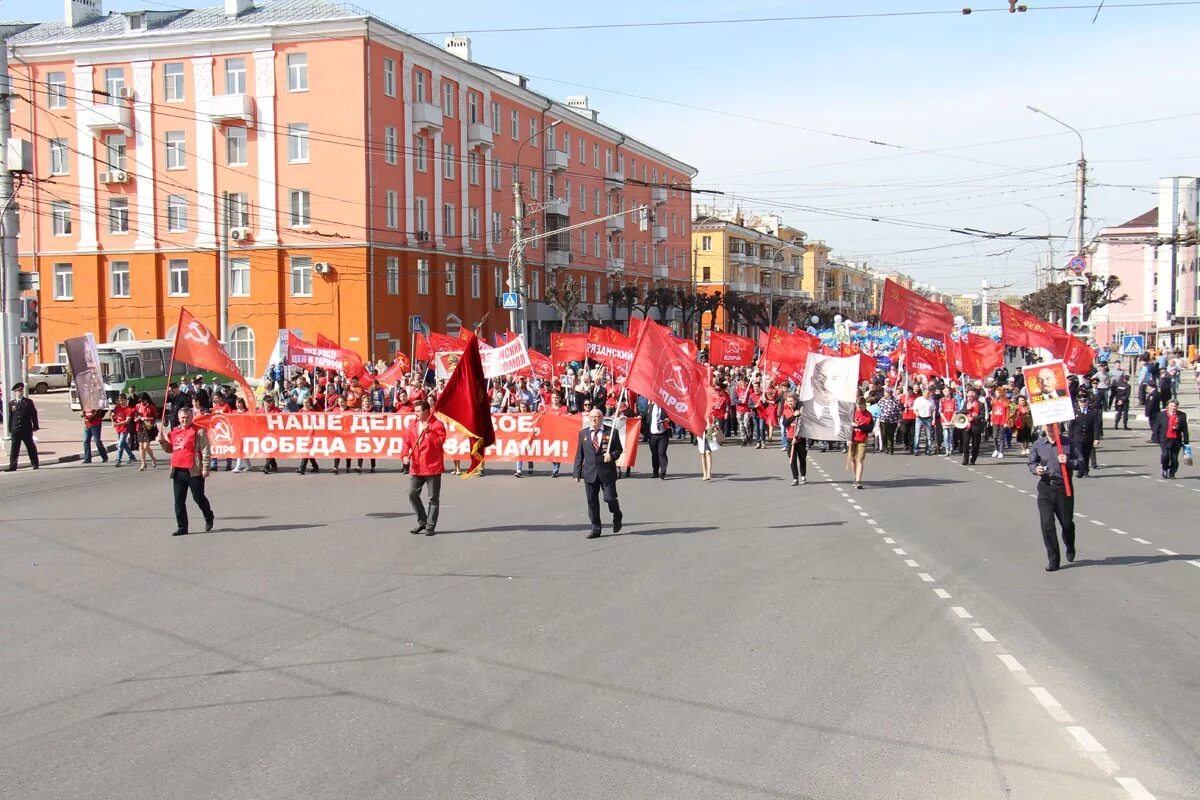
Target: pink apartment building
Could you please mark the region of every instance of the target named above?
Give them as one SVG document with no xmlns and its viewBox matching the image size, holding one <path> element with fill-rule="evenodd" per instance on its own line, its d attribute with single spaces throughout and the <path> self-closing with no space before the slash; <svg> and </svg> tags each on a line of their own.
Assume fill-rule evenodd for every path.
<svg viewBox="0 0 1200 800">
<path fill-rule="evenodd" d="M 524 78 L 472 62 L 470 40 L 459 36 L 438 47 L 377 18 L 322 0 L 226 0 L 225 5 L 191 11 L 162 9 L 104 14 L 100 0 L 66 0 L 64 19 L 9 27 L 7 43 L 15 94 L 13 134 L 34 144 L 35 172 L 20 188 L 22 269 L 42 273 L 37 360 L 53 360 L 64 338 L 91 330 L 100 341 L 170 337 L 182 305 L 216 328 L 222 288 L 222 252 L 227 249 L 228 345 L 246 374 L 259 374 L 281 328 L 324 334 L 372 359 L 408 349 L 414 324 L 453 332 L 462 324 L 504 331 L 509 319 L 499 308 L 513 238 L 514 183 L 521 183 L 527 207 L 525 236 L 586 222 L 590 225 L 528 246 L 525 277 L 531 345 L 542 345 L 563 320 L 545 301 L 548 287 L 572 275 L 585 308 L 605 319 L 608 291 L 624 286 L 689 285 L 691 166 L 602 123 L 584 96 L 559 102 L 528 89 Z"/>
</svg>

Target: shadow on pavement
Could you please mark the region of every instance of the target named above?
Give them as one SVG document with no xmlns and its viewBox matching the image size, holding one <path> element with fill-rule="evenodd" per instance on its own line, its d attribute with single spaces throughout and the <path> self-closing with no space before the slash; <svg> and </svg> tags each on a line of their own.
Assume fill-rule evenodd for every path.
<svg viewBox="0 0 1200 800">
<path fill-rule="evenodd" d="M 966 483 L 967 481 L 962 480 L 935 478 L 930 477 L 926 478 L 904 478 L 892 480 L 875 480 L 865 479 L 864 483 L 870 487 L 885 488 L 905 488 L 948 485 Z"/>
<path fill-rule="evenodd" d="M 365 516 L 369 518 L 380 519 L 394 519 L 408 516 L 412 516 L 412 512 L 368 512 Z"/>
<path fill-rule="evenodd" d="M 271 524 L 251 527 L 233 528 L 225 527 L 219 528 L 215 528 L 213 532 L 227 533 L 234 532 L 267 532 L 288 531 L 319 528 L 327 527 L 325 524 Z"/>
<path fill-rule="evenodd" d="M 768 529 L 789 529 L 813 527 L 842 526 L 847 523 L 843 520 L 833 520 L 835 521 L 805 523 L 801 523 L 785 525 L 780 525 L 764 526 Z"/>
<path fill-rule="evenodd" d="M 625 536 L 650 536 L 674 534 L 682 534 L 697 533 L 720 530 L 719 526 L 695 526 L 691 527 L 685 527 L 663 528 L 653 530 L 639 531 L 624 531 L 620 533 L 606 533 L 604 537 Z"/>
<path fill-rule="evenodd" d="M 732 482 L 747 482 L 770 481 L 779 481 L 784 479 L 778 476 L 765 476 L 743 477 L 731 477 L 723 478 L 719 475 L 714 475 L 714 478 L 720 478 Z"/>
<path fill-rule="evenodd" d="M 1200 555 L 1179 554 L 1174 556 L 1162 554 L 1157 555 L 1135 556 L 1110 556 L 1103 559 L 1079 559 L 1072 563 L 1062 564 L 1063 569 L 1086 566 L 1120 566 L 1157 564 L 1166 562 L 1200 560 Z"/>
</svg>

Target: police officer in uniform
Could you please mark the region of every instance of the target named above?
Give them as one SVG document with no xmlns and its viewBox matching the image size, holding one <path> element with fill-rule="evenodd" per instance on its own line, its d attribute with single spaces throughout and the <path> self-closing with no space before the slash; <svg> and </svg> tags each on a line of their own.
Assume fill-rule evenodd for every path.
<svg viewBox="0 0 1200 800">
<path fill-rule="evenodd" d="M 601 525 L 599 499 L 601 491 L 613 517 L 612 525 L 614 533 L 621 531 L 623 518 L 616 492 L 617 469 L 616 463 L 623 451 L 619 437 L 611 427 L 604 426 L 604 415 L 598 408 L 594 408 L 588 413 L 589 426 L 580 431 L 577 447 L 573 473 L 577 481 L 584 480 L 591 529 L 587 538 L 598 538 L 601 534 Z"/>
<path fill-rule="evenodd" d="M 16 471 L 20 451 L 22 444 L 26 448 L 32 469 L 37 470 L 39 466 L 38 451 L 32 435 L 39 430 L 38 416 L 34 402 L 25 395 L 25 383 L 19 382 L 12 386 L 13 398 L 7 405 L 7 420 L 8 430 L 11 436 L 10 458 L 9 465 L 6 471 L 11 472 Z"/>
<path fill-rule="evenodd" d="M 1103 433 L 1103 425 L 1101 411 L 1092 405 L 1092 394 L 1086 390 L 1081 390 L 1078 396 L 1078 407 L 1075 419 L 1069 424 L 1070 438 L 1074 450 L 1078 455 L 1077 470 L 1075 474 L 1077 478 L 1087 477 L 1094 448 L 1099 446 Z"/>
<path fill-rule="evenodd" d="M 1037 490 L 1037 501 L 1043 538 L 1048 560 L 1046 572 L 1058 571 L 1060 564 L 1060 552 L 1055 522 L 1057 518 L 1065 548 L 1067 560 L 1071 563 L 1076 559 L 1073 486 L 1071 482 L 1071 468 L 1085 462 L 1079 462 L 1071 442 L 1064 436 L 1059 436 L 1063 452 L 1060 456 L 1048 430 L 1032 446 L 1028 462 L 1030 472 L 1039 478 Z M 1068 496 L 1068 488 L 1073 493 Z"/>
</svg>

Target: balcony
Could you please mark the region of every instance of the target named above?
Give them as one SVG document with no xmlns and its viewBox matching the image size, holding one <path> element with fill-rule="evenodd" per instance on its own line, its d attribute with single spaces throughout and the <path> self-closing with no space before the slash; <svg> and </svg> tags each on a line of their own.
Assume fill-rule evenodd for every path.
<svg viewBox="0 0 1200 800">
<path fill-rule="evenodd" d="M 669 268 L 667 264 L 654 264 L 652 275 L 655 278 L 662 278 L 664 279 L 669 277 Z"/>
<path fill-rule="evenodd" d="M 567 200 L 562 198 L 553 198 L 544 203 L 544 212 L 548 215 L 556 215 L 564 217 L 569 216 L 569 204 Z"/>
<path fill-rule="evenodd" d="M 667 191 L 666 187 L 656 186 L 651 188 L 650 195 L 651 202 L 656 203 L 666 202 L 667 198 Z"/>
<path fill-rule="evenodd" d="M 545 257 L 545 266 L 548 268 L 556 269 L 568 267 L 572 260 L 572 254 L 566 250 L 547 250 Z"/>
<path fill-rule="evenodd" d="M 605 172 L 605 186 L 607 190 L 612 191 L 620 190 L 624 188 L 625 182 L 623 174 L 620 172 L 610 170 Z"/>
<path fill-rule="evenodd" d="M 249 124 L 253 123 L 255 115 L 253 98 L 245 94 L 214 95 L 208 102 L 208 115 L 210 120 L 215 123 L 238 122 Z"/>
<path fill-rule="evenodd" d="M 415 131 L 418 133 L 426 131 L 440 132 L 443 128 L 443 116 L 441 107 L 431 103 L 416 102 L 412 104 L 412 119 Z"/>
<path fill-rule="evenodd" d="M 772 270 L 779 266 L 777 259 L 772 256 L 760 256 L 758 260 L 760 268 L 764 270 Z"/>
<path fill-rule="evenodd" d="M 569 165 L 569 157 L 567 153 L 556 149 L 544 151 L 544 164 L 547 171 L 561 171 L 567 169 Z"/>
<path fill-rule="evenodd" d="M 128 104 L 112 104 L 87 107 L 81 105 L 77 111 L 77 126 L 88 130 L 94 135 L 101 131 L 119 129 L 129 132 L 131 124 L 131 110 Z"/>
<path fill-rule="evenodd" d="M 606 231 L 610 233 L 617 232 L 624 232 L 625 228 L 625 215 L 620 215 L 607 219 L 605 222 Z"/>
<path fill-rule="evenodd" d="M 730 251 L 730 261 L 735 264 L 739 264 L 751 266 L 755 264 L 755 259 L 746 253 L 734 250 L 736 251 Z"/>
<path fill-rule="evenodd" d="M 623 273 L 625 269 L 625 260 L 622 258 L 609 257 L 606 262 L 606 267 L 609 272 L 614 273 Z"/>
<path fill-rule="evenodd" d="M 652 238 L 656 241 L 660 242 L 667 240 L 667 227 L 664 225 L 655 225 L 651 227 Z"/>
<path fill-rule="evenodd" d="M 493 131 L 491 127 L 487 125 L 473 123 L 467 125 L 467 139 L 469 148 L 476 148 L 489 149 L 493 147 Z"/>
</svg>

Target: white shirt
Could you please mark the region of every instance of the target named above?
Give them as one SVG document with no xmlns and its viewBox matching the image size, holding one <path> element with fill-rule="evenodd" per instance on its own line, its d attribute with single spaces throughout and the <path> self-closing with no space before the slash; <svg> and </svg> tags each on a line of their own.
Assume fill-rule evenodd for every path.
<svg viewBox="0 0 1200 800">
<path fill-rule="evenodd" d="M 918 418 L 927 418 L 932 417 L 935 407 L 933 400 L 924 396 L 920 396 L 913 401 L 912 407 L 915 414 Z"/>
<path fill-rule="evenodd" d="M 664 432 L 665 427 L 663 423 L 663 413 L 661 408 L 656 404 L 651 404 L 651 422 L 650 433 L 655 434 L 660 434 Z"/>
</svg>

